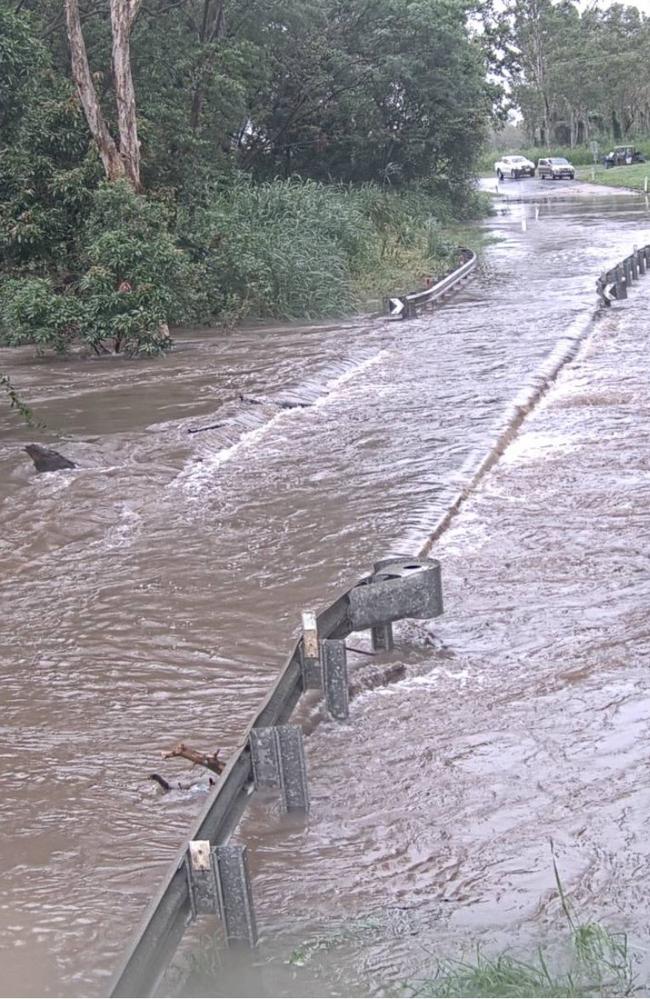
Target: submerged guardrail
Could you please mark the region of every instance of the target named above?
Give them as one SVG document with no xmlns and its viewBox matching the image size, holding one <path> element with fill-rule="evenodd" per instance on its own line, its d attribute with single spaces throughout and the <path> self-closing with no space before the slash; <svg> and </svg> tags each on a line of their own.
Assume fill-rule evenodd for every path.
<svg viewBox="0 0 650 999">
<path fill-rule="evenodd" d="M 439 281 L 421 291 L 389 297 L 384 300 L 384 308 L 390 319 L 401 320 L 417 317 L 419 307 L 429 305 L 442 298 L 466 282 L 476 266 L 477 258 L 475 252 L 462 247 L 461 252 L 462 264 Z"/>
<path fill-rule="evenodd" d="M 628 289 L 632 284 L 636 280 L 650 268 L 650 245 L 646 245 L 640 249 L 635 247 L 632 254 L 609 270 L 601 273 L 596 283 L 597 292 L 602 304 L 606 307 L 611 306 L 612 301 L 627 299 Z"/>
<path fill-rule="evenodd" d="M 373 650 L 390 650 L 393 645 L 392 623 L 407 618 L 430 619 L 443 613 L 440 563 L 434 559 L 391 558 L 376 563 L 373 570 L 321 612 L 305 611 L 302 616 L 302 632 L 271 690 L 245 732 L 240 748 L 233 754 L 152 901 L 112 983 L 110 996 L 152 996 L 186 929 L 202 912 L 220 916 L 226 941 L 255 945 L 257 933 L 245 846 L 228 846 L 228 839 L 236 827 L 253 792 L 259 788 L 277 788 L 287 811 L 309 811 L 308 782 L 301 727 L 286 724 L 302 694 L 309 690 L 322 690 L 329 713 L 335 720 L 348 718 L 348 682 L 346 637 L 351 633 L 370 629 Z"/>
</svg>

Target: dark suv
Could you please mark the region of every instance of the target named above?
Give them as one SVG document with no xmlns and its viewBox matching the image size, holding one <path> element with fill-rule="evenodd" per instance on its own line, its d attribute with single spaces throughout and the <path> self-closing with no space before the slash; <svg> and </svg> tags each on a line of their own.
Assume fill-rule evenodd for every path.
<svg viewBox="0 0 650 999">
<path fill-rule="evenodd" d="M 645 162 L 645 157 L 631 145 L 629 146 L 616 146 L 603 160 L 604 165 L 608 168 L 624 165 L 631 165 L 635 163 L 641 163 Z"/>
<path fill-rule="evenodd" d="M 571 163 L 564 157 L 550 157 L 539 159 L 537 169 L 539 178 L 542 180 L 549 176 L 550 179 L 561 178 L 575 179 L 575 169 Z"/>
</svg>

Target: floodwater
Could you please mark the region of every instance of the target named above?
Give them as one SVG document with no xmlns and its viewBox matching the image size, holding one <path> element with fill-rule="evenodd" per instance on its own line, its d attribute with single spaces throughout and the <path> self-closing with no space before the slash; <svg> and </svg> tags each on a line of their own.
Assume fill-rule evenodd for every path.
<svg viewBox="0 0 650 999">
<path fill-rule="evenodd" d="M 2 660 L 0 986 L 5 995 L 99 995 L 203 798 L 193 771 L 160 755 L 178 741 L 228 754 L 283 661 L 302 608 L 325 603 L 387 552 L 416 552 L 508 422 L 513 406 L 564 342 L 582 343 L 576 358 L 432 550 L 442 562 L 447 613 L 432 625 L 404 627 L 395 655 L 406 664 L 406 679 L 354 700 L 349 725 L 311 720 L 307 742 L 312 806 L 308 822 L 286 821 L 275 806 L 255 805 L 239 829 L 250 850 L 261 945 L 254 965 L 239 955 L 213 955 L 187 988 L 199 995 L 331 995 L 381 992 L 391 982 L 426 973 L 434 958 L 466 941 L 536 937 L 557 921 L 549 836 L 568 886 L 584 904 L 638 932 L 648 919 L 647 784 L 642 747 L 650 719 L 650 704 L 644 696 L 648 568 L 643 536 L 650 464 L 643 425 L 649 402 L 643 377 L 649 285 L 593 324 L 597 272 L 650 239 L 650 219 L 643 197 L 546 198 L 537 201 L 507 205 L 484 228 L 499 240 L 486 247 L 479 276 L 444 308 L 406 324 L 368 318 L 322 326 L 183 332 L 174 353 L 160 362 L 36 360 L 24 351 L 2 351 L 1 361 L 50 432 L 28 432 L 3 412 L 0 439 Z M 34 438 L 56 447 L 80 465 L 73 471 L 36 477 L 20 447 Z M 147 777 L 155 770 L 185 787 L 160 796 Z"/>
</svg>

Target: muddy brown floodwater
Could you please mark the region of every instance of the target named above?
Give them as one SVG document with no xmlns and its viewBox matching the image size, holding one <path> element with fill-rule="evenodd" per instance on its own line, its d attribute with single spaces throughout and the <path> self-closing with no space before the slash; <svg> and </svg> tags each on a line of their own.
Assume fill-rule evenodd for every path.
<svg viewBox="0 0 650 999">
<path fill-rule="evenodd" d="M 2 364 L 52 432 L 40 437 L 79 463 L 75 470 L 36 477 L 19 448 L 35 437 L 3 412 L 0 442 L 2 639 L 0 963 L 3 995 L 101 995 L 133 928 L 201 803 L 201 787 L 158 796 L 146 775 L 187 773 L 159 756 L 178 739 L 227 754 L 282 663 L 302 607 L 324 602 L 385 553 L 417 550 L 502 427 L 508 408 L 566 334 L 585 336 L 580 354 L 433 550 L 442 562 L 447 613 L 431 627 L 406 627 L 396 653 L 407 665 L 405 680 L 354 700 L 349 725 L 312 724 L 307 744 L 313 805 L 308 823 L 288 823 L 271 805 L 255 805 L 239 831 L 251 848 L 261 945 L 254 965 L 234 954 L 202 959 L 189 991 L 220 995 L 326 995 L 380 992 L 391 981 L 423 973 L 434 957 L 478 938 L 536 940 L 558 920 L 548 840 L 553 835 L 562 872 L 581 903 L 633 932 L 647 932 L 647 778 L 642 748 L 650 717 L 646 696 L 648 561 L 645 543 L 648 480 L 645 286 L 591 328 L 597 271 L 650 238 L 650 221 L 643 198 L 601 197 L 516 204 L 484 225 L 501 240 L 487 248 L 479 278 L 444 309 L 403 325 L 364 319 L 326 326 L 183 332 L 172 355 L 158 362 L 34 360 L 26 351 L 1 351 Z M 280 409 L 282 400 L 310 403 L 307 408 Z M 264 400 L 260 407 L 240 402 L 239 393 Z M 197 435 L 187 430 L 216 423 L 221 426 Z"/>
</svg>

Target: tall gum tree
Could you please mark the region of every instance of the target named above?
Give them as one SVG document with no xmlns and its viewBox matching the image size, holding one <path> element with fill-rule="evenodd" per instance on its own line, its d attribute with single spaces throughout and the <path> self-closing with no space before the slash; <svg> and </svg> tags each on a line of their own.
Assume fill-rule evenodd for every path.
<svg viewBox="0 0 650 999">
<path fill-rule="evenodd" d="M 110 0 L 110 8 L 112 39 L 112 58 L 119 137 L 119 146 L 110 133 L 90 70 L 77 0 L 65 0 L 66 21 L 72 73 L 89 129 L 97 146 L 107 179 L 111 181 L 127 178 L 136 191 L 141 189 L 140 172 L 140 148 L 137 129 L 136 104 L 130 57 L 130 35 L 141 0 Z"/>
</svg>

